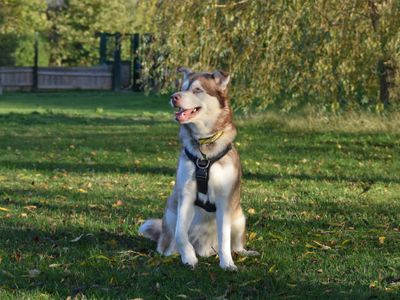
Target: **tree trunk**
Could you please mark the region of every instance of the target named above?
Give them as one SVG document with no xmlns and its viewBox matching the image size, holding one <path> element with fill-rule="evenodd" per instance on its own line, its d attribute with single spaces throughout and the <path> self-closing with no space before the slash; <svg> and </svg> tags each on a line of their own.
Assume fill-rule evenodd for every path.
<svg viewBox="0 0 400 300">
<path fill-rule="evenodd" d="M 385 108 L 387 108 L 389 104 L 389 89 L 390 85 L 389 80 L 389 70 L 390 68 L 386 66 L 385 61 L 381 59 L 381 60 L 378 61 L 377 70 L 378 68 L 378 74 L 380 85 L 380 100 L 384 105 Z"/>
<path fill-rule="evenodd" d="M 377 64 L 377 70 L 380 88 L 379 99 L 386 109 L 389 104 L 389 85 L 390 87 L 389 80 L 389 72 L 391 68 L 386 63 L 387 60 L 380 58 Z M 368 3 L 370 10 L 370 16 L 374 32 L 378 32 L 379 20 L 380 16 L 378 13 L 376 5 L 374 0 L 369 0 Z M 382 57 L 385 57 L 385 52 L 384 47 L 381 40 L 381 45 Z"/>
</svg>

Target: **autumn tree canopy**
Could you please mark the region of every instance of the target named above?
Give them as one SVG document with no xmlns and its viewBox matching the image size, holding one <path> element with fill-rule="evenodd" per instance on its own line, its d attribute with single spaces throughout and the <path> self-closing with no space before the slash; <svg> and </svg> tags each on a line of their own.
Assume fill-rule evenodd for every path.
<svg viewBox="0 0 400 300">
<path fill-rule="evenodd" d="M 382 110 L 384 105 L 399 102 L 400 75 L 398 69 L 400 65 L 400 2 L 396 0 L 363 0 L 349 1 L 321 0 L 311 1 L 287 0 L 267 1 L 258 0 L 252 1 L 180 1 L 160 1 L 154 16 L 155 32 L 152 57 L 156 52 L 160 58 L 158 63 L 159 77 L 180 64 L 199 69 L 222 68 L 231 73 L 234 79 L 232 87 L 235 104 L 244 107 L 254 106 L 261 108 L 274 104 L 285 110 L 307 103 L 335 110 L 341 107 L 369 106 Z M 172 81 L 176 78 L 172 75 L 165 78 Z"/>
<path fill-rule="evenodd" d="M 233 102 L 237 107 L 261 109 L 273 105 L 285 111 L 307 104 L 324 109 L 336 110 L 340 108 L 370 107 L 380 111 L 387 107 L 395 107 L 400 101 L 400 0 L 363 0 L 347 1 L 325 0 L 306 1 L 223 0 L 192 1 L 180 0 L 168 1 L 145 0 L 0 0 L 0 64 L 32 65 L 33 32 L 39 32 L 41 41 L 41 65 L 92 65 L 98 63 L 98 41 L 94 34 L 99 31 L 130 33 L 138 32 L 145 33 L 151 32 L 153 36 L 151 45 L 142 49 L 143 83 L 163 82 L 159 85 L 163 92 L 173 88 L 177 77 L 175 70 L 177 66 L 183 65 L 199 70 L 223 69 L 231 73 L 233 79 L 232 90 Z"/>
</svg>

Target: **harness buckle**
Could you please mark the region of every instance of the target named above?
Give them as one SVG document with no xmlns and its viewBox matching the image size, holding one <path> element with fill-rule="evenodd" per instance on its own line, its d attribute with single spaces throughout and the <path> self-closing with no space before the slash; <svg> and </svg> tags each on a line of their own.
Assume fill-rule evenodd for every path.
<svg viewBox="0 0 400 300">
<path fill-rule="evenodd" d="M 196 166 L 201 169 L 207 169 L 210 165 L 210 160 L 202 160 L 198 158 L 197 158 L 196 162 Z"/>
<path fill-rule="evenodd" d="M 201 186 L 201 190 L 205 191 L 207 191 L 208 171 L 208 169 L 210 165 L 210 161 L 208 160 L 202 160 L 198 158 L 197 157 L 196 164 L 196 177 L 198 181 L 198 184 Z M 206 194 L 208 192 L 205 192 L 205 193 Z M 201 182 L 199 182 L 200 179 Z"/>
</svg>

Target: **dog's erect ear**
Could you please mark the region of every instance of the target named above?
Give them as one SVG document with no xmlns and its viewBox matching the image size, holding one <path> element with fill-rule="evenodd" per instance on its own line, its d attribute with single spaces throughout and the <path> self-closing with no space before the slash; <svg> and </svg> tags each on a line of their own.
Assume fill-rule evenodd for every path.
<svg viewBox="0 0 400 300">
<path fill-rule="evenodd" d="M 182 79 L 185 81 L 187 80 L 189 76 L 192 72 L 192 70 L 188 68 L 184 67 L 178 67 L 177 70 L 179 73 L 183 73 L 184 78 Z"/>
<path fill-rule="evenodd" d="M 226 89 L 228 84 L 230 80 L 230 75 L 226 72 L 218 70 L 212 73 L 212 75 L 217 84 L 220 86 L 221 90 L 225 90 Z"/>
</svg>

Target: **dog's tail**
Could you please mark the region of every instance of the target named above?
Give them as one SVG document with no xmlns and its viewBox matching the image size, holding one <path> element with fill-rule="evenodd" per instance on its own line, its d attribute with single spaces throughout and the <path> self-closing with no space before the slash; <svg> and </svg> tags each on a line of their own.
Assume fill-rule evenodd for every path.
<svg viewBox="0 0 400 300">
<path fill-rule="evenodd" d="M 151 219 L 147 220 L 141 225 L 139 229 L 139 233 L 143 235 L 145 237 L 154 241 L 158 241 L 159 238 L 161 233 L 162 227 L 162 220 L 160 219 Z"/>
</svg>

